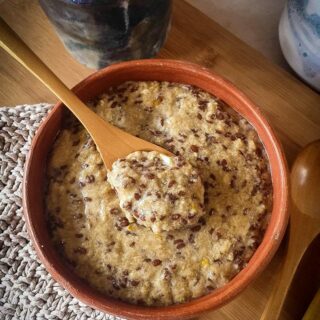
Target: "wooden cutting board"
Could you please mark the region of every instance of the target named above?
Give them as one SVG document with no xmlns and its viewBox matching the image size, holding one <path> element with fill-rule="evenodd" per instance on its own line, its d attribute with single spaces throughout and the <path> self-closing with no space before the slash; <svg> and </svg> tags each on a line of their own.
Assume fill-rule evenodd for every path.
<svg viewBox="0 0 320 320">
<path fill-rule="evenodd" d="M 158 56 L 164 58 L 188 60 L 205 66 L 227 78 L 235 84 L 257 103 L 278 133 L 284 147 L 289 163 L 291 163 L 301 147 L 313 140 L 320 138 L 320 95 L 306 86 L 292 75 L 275 65 L 213 21 L 182 0 L 175 0 L 172 27 L 166 44 Z M 71 87 L 93 72 L 72 59 L 62 45 L 38 4 L 37 0 L 6 0 L 0 4 L 0 14 L 46 64 L 53 69 L 66 84 Z M 56 98 L 33 77 L 4 52 L 0 50 L 0 106 L 46 102 L 55 102 Z M 220 309 L 200 317 L 201 320 L 258 320 L 274 283 L 274 277 L 283 254 L 281 250 L 260 277 L 232 302 Z M 320 263 L 311 252 L 303 268 L 308 272 L 300 272 L 285 307 L 282 319 L 300 319 L 311 293 L 319 281 L 319 275 L 314 282 L 314 275 Z M 320 247 L 317 243 L 314 251 Z"/>
</svg>

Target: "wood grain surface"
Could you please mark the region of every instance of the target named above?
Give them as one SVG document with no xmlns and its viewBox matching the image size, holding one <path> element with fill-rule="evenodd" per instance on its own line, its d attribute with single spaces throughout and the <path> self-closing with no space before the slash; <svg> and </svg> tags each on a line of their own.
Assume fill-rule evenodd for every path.
<svg viewBox="0 0 320 320">
<path fill-rule="evenodd" d="M 231 81 L 247 94 L 261 109 L 277 132 L 283 144 L 289 163 L 291 163 L 301 147 L 312 141 L 320 138 L 320 95 L 306 86 L 298 79 L 275 65 L 210 19 L 182 0 L 176 0 L 174 4 L 174 12 L 171 30 L 165 46 L 158 56 L 164 58 L 188 60 L 208 67 Z M 81 65 L 73 59 L 65 49 L 38 4 L 37 0 L 6 0 L 0 4 L 0 14 L 34 51 L 70 88 L 94 71 Z M 282 247 L 267 269 L 260 275 L 258 279 L 233 301 L 220 309 L 202 316 L 200 320 L 254 320 L 259 319 L 274 284 L 274 276 L 277 272 L 283 253 Z M 0 51 L 0 106 L 10 106 L 43 102 L 55 102 L 56 98 L 38 81 L 3 51 Z M 319 282 L 320 259 L 315 259 L 315 252 L 320 250 L 319 240 L 307 254 L 293 285 L 285 305 L 281 320 L 300 319 L 310 300 L 311 296 Z"/>
</svg>

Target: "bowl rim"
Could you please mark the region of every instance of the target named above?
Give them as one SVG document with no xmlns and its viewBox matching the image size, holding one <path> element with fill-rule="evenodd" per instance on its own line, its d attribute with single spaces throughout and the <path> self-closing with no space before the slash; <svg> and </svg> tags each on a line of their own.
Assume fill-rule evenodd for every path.
<svg viewBox="0 0 320 320">
<path fill-rule="evenodd" d="M 45 252 L 46 248 L 40 244 L 34 222 L 29 207 L 29 190 L 28 185 L 31 165 L 34 157 L 34 147 L 38 142 L 47 124 L 58 109 L 64 106 L 58 101 L 39 127 L 33 140 L 26 161 L 23 182 L 23 209 L 28 231 L 38 256 L 52 277 L 73 296 L 92 307 L 107 313 L 133 319 L 150 319 L 189 318 L 217 308 L 227 303 L 242 291 L 263 271 L 277 250 L 284 235 L 289 218 L 288 209 L 289 192 L 288 187 L 288 167 L 283 149 L 275 133 L 257 106 L 241 91 L 229 81 L 202 66 L 188 62 L 176 60 L 154 59 L 136 60 L 115 64 L 91 74 L 75 86 L 72 90 L 76 93 L 81 92 L 88 84 L 100 81 L 105 77 L 120 72 L 124 72 L 129 69 L 134 70 L 144 69 L 151 73 L 153 69 L 172 69 L 181 73 L 185 72 L 199 80 L 208 81 L 212 85 L 219 86 L 238 99 L 239 104 L 245 106 L 253 116 L 257 118 L 262 129 L 266 133 L 265 142 L 271 143 L 270 150 L 272 150 L 275 163 L 270 163 L 272 174 L 275 170 L 279 170 L 279 176 L 272 176 L 273 186 L 275 178 L 279 186 L 277 195 L 273 194 L 274 199 L 277 198 L 278 209 L 273 208 L 269 223 L 262 242 L 256 250 L 245 268 L 240 271 L 230 282 L 208 294 L 185 303 L 163 307 L 146 307 L 113 300 L 100 294 L 95 294 L 84 292 L 76 281 L 71 281 L 63 275 L 55 268 L 55 261 L 49 261 Z M 232 104 L 230 107 L 239 112 Z M 271 151 L 267 152 L 269 160 Z M 252 123 L 257 131 L 256 124 Z"/>
</svg>

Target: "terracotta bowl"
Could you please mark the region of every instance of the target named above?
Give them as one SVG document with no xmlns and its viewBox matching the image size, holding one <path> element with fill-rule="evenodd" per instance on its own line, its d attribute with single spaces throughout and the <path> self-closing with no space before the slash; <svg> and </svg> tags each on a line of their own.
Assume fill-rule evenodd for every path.
<svg viewBox="0 0 320 320">
<path fill-rule="evenodd" d="M 248 286 L 267 265 L 275 253 L 285 232 L 288 219 L 287 207 L 288 201 L 287 167 L 284 154 L 279 142 L 271 128 L 255 104 L 233 85 L 219 76 L 199 66 L 186 62 L 167 60 L 142 60 L 122 63 L 108 67 L 97 72 L 87 78 L 77 85 L 73 90 L 84 101 L 93 98 L 102 93 L 110 86 L 119 84 L 127 80 L 152 80 L 177 82 L 194 85 L 222 99 L 252 124 L 255 128 L 266 149 L 270 163 L 274 191 L 273 204 L 273 210 L 270 221 L 262 242 L 245 268 L 227 284 L 209 294 L 186 303 L 164 307 L 148 307 L 133 305 L 112 299 L 97 292 L 91 288 L 68 268 L 54 248 L 49 235 L 45 220 L 44 200 L 45 172 L 48 153 L 59 131 L 64 107 L 62 103 L 58 102 L 39 128 L 33 141 L 26 165 L 24 180 L 23 201 L 25 217 L 29 233 L 39 257 L 54 279 L 58 282 L 75 297 L 90 306 L 108 313 L 133 319 L 182 319 L 189 318 L 220 307 L 228 302 Z"/>
</svg>

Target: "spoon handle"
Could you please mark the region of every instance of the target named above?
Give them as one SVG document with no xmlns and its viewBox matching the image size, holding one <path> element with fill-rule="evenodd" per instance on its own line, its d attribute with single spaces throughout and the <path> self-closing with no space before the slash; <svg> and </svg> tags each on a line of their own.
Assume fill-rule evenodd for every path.
<svg viewBox="0 0 320 320">
<path fill-rule="evenodd" d="M 0 46 L 6 51 L 36 77 L 64 103 L 73 113 L 88 131 L 93 139 L 107 168 L 110 169 L 114 161 L 122 157 L 126 156 L 130 153 L 139 150 L 152 150 L 171 155 L 171 153 L 161 147 L 131 135 L 105 121 L 86 106 L 72 91 L 68 89 L 56 75 L 41 61 L 10 27 L 6 23 L 0 16 Z"/>
<path fill-rule="evenodd" d="M 279 319 L 283 305 L 292 281 L 301 260 L 305 252 L 315 237 L 318 232 L 318 228 L 314 225 L 314 221 L 309 217 L 293 211 L 294 210 L 299 210 L 292 204 L 291 213 L 291 218 L 289 234 L 289 241 L 286 255 L 283 263 L 280 268 L 279 275 L 274 283 L 274 287 L 269 300 L 260 319 L 261 320 L 275 320 Z"/>
<path fill-rule="evenodd" d="M 70 91 L 60 79 L 42 62 L 21 39 L 6 23 L 0 16 L 0 46 L 35 76 L 65 104 L 78 118 L 82 122 L 83 117 L 93 112 L 89 109 L 86 106 L 74 93 Z"/>
<path fill-rule="evenodd" d="M 11 28 L 7 24 L 0 16 L 0 46 L 16 60 L 21 64 L 37 78 L 52 92 L 67 106 L 89 132 L 95 143 L 100 153 L 107 168 L 111 168 L 113 161 L 119 158 L 118 154 L 112 155 L 112 150 L 106 142 L 119 141 L 118 135 L 126 135 L 118 130 L 119 129 L 109 124 L 91 110 L 70 90 L 65 85 L 32 51 Z M 122 144 L 119 148 L 122 146 L 124 154 L 128 154 L 126 145 Z M 108 136 L 109 141 L 105 141 L 105 136 Z"/>
</svg>

